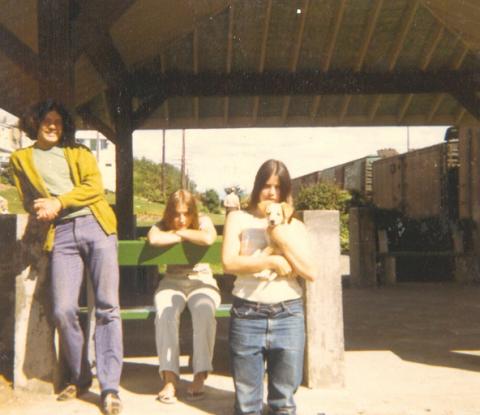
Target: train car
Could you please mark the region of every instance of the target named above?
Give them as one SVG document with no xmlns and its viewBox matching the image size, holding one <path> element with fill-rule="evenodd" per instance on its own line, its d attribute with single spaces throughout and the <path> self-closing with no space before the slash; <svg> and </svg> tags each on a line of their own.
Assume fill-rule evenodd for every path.
<svg viewBox="0 0 480 415">
<path fill-rule="evenodd" d="M 295 198 L 301 188 L 313 185 L 320 182 L 326 182 L 334 184 L 343 189 L 357 192 L 363 196 L 369 201 L 372 193 L 372 163 L 376 160 L 380 159 L 380 156 L 369 155 L 369 156 L 325 169 L 292 179 L 292 191 Z"/>
<path fill-rule="evenodd" d="M 453 218 L 458 214 L 458 173 L 460 164 L 459 155 L 459 142 L 457 138 L 446 142 L 373 162 L 373 202 L 376 207 L 381 209 L 394 210 L 409 218 L 419 219 L 443 216 Z"/>
</svg>

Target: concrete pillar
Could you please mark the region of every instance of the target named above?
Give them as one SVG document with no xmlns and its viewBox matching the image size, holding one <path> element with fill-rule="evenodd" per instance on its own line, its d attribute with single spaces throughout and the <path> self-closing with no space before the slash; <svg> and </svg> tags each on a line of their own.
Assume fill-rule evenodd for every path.
<svg viewBox="0 0 480 415">
<path fill-rule="evenodd" d="M 10 324 L 5 331 L 8 341 L 14 348 L 13 375 L 15 388 L 38 392 L 52 393 L 58 377 L 58 367 L 54 344 L 54 326 L 51 320 L 51 307 L 49 283 L 47 276 L 48 258 L 43 249 L 43 236 L 46 231 L 46 227 L 33 220 L 29 220 L 29 215 L 1 215 L 0 220 L 0 232 L 2 236 L 2 267 L 0 267 L 0 282 L 8 281 L 8 291 L 2 293 L 2 299 L 6 296 L 8 303 L 7 318 L 14 323 L 14 331 Z M 12 303 L 13 292 L 15 299 L 13 308 Z M 2 328 L 2 340 L 4 335 Z"/>
<path fill-rule="evenodd" d="M 305 224 L 313 245 L 315 257 L 318 262 L 318 276 L 316 282 L 305 282 L 306 328 L 307 335 L 304 382 L 309 388 L 332 387 L 343 387 L 345 379 L 343 317 L 341 275 L 340 270 L 340 223 L 338 211 L 316 210 L 301 212 L 302 219 Z"/>
<path fill-rule="evenodd" d="M 352 284 L 359 286 L 373 286 L 377 284 L 376 267 L 376 239 L 373 209 L 360 207 L 362 208 L 351 208 L 349 212 L 350 255 L 350 276 Z"/>
</svg>

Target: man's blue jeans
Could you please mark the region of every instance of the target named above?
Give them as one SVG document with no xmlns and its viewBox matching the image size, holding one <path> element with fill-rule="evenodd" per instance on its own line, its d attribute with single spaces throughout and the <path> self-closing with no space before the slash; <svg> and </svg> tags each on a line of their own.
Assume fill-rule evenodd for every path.
<svg viewBox="0 0 480 415">
<path fill-rule="evenodd" d="M 303 299 L 292 300 L 274 304 L 267 304 L 257 303 L 235 298 L 232 306 L 230 328 L 230 351 L 233 376 L 235 387 L 235 415 L 261 415 L 263 407 L 263 381 L 265 373 L 265 366 L 268 377 L 268 393 L 267 402 L 270 414 L 284 414 L 293 415 L 297 412 L 293 396 L 302 381 L 305 337 Z"/>
<path fill-rule="evenodd" d="M 96 319 L 95 340 L 97 375 L 102 391 L 118 391 L 123 357 L 122 329 L 119 308 L 119 273 L 116 235 L 106 235 L 92 214 L 61 222 L 56 225 L 54 246 L 51 256 L 51 272 L 53 315 L 71 374 L 71 382 L 83 387 L 91 382 L 91 375 L 86 353 L 85 339 L 78 320 L 78 302 L 85 268 L 89 271 L 95 297 Z"/>
</svg>

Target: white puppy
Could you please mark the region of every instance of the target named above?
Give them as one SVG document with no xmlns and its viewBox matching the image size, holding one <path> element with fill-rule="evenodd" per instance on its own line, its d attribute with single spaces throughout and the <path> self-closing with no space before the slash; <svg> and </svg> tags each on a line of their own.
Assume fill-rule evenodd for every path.
<svg viewBox="0 0 480 415">
<path fill-rule="evenodd" d="M 293 216 L 294 210 L 292 206 L 285 202 L 277 203 L 269 201 L 259 203 L 259 208 L 264 214 L 267 219 L 268 227 L 274 227 L 283 224 L 289 224 Z M 281 254 L 268 237 L 268 246 L 262 250 L 255 251 L 254 255 L 264 255 Z M 270 269 L 266 269 L 254 274 L 255 277 L 271 281 L 277 277 L 277 273 Z"/>
</svg>

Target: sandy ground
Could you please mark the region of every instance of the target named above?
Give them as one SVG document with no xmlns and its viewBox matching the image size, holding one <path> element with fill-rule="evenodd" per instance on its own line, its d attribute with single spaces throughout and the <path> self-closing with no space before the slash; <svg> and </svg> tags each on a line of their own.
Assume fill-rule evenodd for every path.
<svg viewBox="0 0 480 415">
<path fill-rule="evenodd" d="M 394 287 L 363 289 L 344 289 L 345 352 L 345 388 L 313 390 L 301 387 L 296 396 L 299 415 L 416 415 L 423 414 L 446 415 L 480 415 L 480 286 L 462 286 L 451 284 L 400 284 Z M 232 414 L 233 386 L 229 375 L 226 351 L 226 326 L 222 321 L 219 325 L 215 359 L 216 370 L 207 380 L 207 396 L 205 400 L 191 403 L 184 399 L 186 384 L 192 379 L 186 366 L 179 392 L 179 403 L 165 406 L 154 399 L 160 385 L 152 344 L 153 338 L 148 327 L 126 328 L 127 337 L 136 339 L 130 344 L 126 344 L 126 356 L 121 388 L 121 394 L 124 404 L 124 414 Z M 28 394 L 20 391 L 13 392 L 4 382 L 0 382 L 0 411 L 1 415 L 99 414 L 97 387 L 82 399 L 59 404 L 53 395 Z"/>
</svg>

